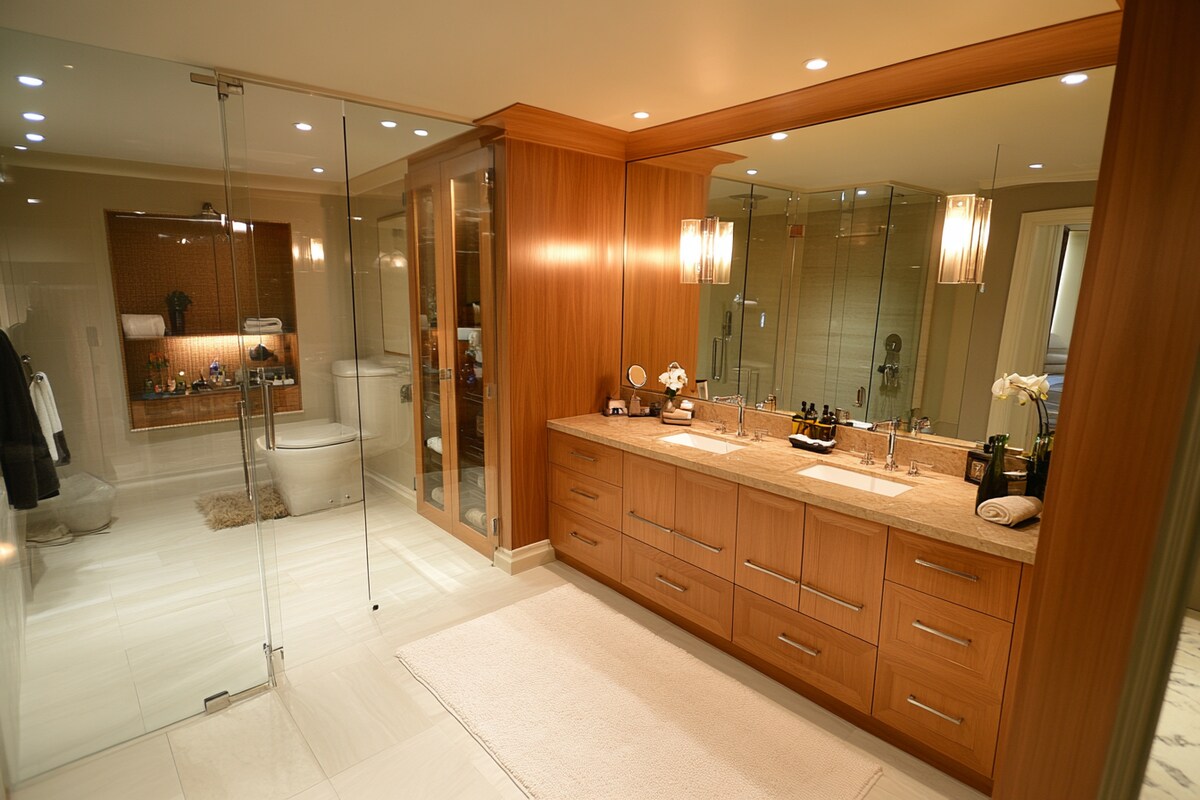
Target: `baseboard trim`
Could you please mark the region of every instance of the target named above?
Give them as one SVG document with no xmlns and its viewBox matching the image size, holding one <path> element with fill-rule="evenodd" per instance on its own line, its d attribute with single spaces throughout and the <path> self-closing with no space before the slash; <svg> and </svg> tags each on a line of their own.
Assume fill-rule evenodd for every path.
<svg viewBox="0 0 1200 800">
<path fill-rule="evenodd" d="M 401 502 L 415 510 L 416 506 L 416 499 L 415 490 L 405 486 L 375 471 L 367 469 L 364 476 L 376 486 L 398 498 Z"/>
<path fill-rule="evenodd" d="M 494 554 L 494 565 L 509 574 L 514 575 L 551 562 L 555 560 L 555 553 L 548 538 L 513 550 L 497 548 Z"/>
</svg>

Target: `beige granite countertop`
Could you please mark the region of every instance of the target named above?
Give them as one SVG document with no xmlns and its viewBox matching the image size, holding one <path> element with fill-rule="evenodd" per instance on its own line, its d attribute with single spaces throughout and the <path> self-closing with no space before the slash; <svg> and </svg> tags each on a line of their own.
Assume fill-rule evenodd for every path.
<svg viewBox="0 0 1200 800">
<path fill-rule="evenodd" d="M 664 425 L 656 418 L 607 417 L 597 414 L 548 421 L 551 429 L 759 489 L 790 497 L 813 505 L 875 521 L 962 546 L 1029 564 L 1033 564 L 1041 522 L 1036 521 L 1015 529 L 986 522 L 973 513 L 976 487 L 959 478 L 931 472 L 909 477 L 904 469 L 889 473 L 883 469 L 883 455 L 877 456 L 875 466 L 861 466 L 858 457 L 838 450 L 826 456 L 795 449 L 783 438 L 768 438 L 761 442 L 716 433 L 713 425 L 699 422 L 689 427 Z M 821 462 L 915 487 L 894 498 L 815 479 L 799 476 L 796 472 Z M 717 456 L 691 447 L 661 441 L 663 437 L 685 431 L 745 446 L 741 450 Z"/>
</svg>

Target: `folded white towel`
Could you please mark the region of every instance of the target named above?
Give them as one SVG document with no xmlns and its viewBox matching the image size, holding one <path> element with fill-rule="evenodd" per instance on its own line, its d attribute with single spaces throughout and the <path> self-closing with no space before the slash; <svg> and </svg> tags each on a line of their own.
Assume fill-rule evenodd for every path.
<svg viewBox="0 0 1200 800">
<path fill-rule="evenodd" d="M 442 437 L 431 437 L 426 440 L 426 446 L 435 452 L 441 454 L 443 451 Z"/>
<path fill-rule="evenodd" d="M 122 314 L 121 318 L 122 326 L 125 336 L 131 338 L 164 336 L 166 328 L 164 318 L 160 315 Z"/>
<path fill-rule="evenodd" d="M 1035 497 L 1019 496 L 1014 495 L 999 498 L 995 498 L 985 501 L 978 506 L 977 511 L 978 515 L 987 521 L 1009 526 L 1017 524 L 1040 514 L 1043 508 L 1042 502 Z"/>
<path fill-rule="evenodd" d="M 243 329 L 244 333 L 260 333 L 281 332 L 283 328 L 282 320 L 278 318 L 269 318 L 247 317 L 244 322 Z"/>
</svg>

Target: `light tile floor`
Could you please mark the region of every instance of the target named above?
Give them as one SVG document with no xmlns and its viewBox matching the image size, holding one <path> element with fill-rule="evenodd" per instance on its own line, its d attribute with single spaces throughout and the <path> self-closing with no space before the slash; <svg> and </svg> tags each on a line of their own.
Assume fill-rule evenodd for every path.
<svg viewBox="0 0 1200 800">
<path fill-rule="evenodd" d="M 43 704 L 23 718 L 36 746 L 21 763 L 34 771 L 61 758 L 54 746 L 77 758 L 105 737 L 140 737 L 23 783 L 13 800 L 137 798 L 288 798 L 358 800 L 377 798 L 519 798 L 523 795 L 481 747 L 392 656 L 398 645 L 571 581 L 649 628 L 880 761 L 885 770 L 870 799 L 979 798 L 983 796 L 842 720 L 621 596 L 558 563 L 510 577 L 396 501 L 368 496 L 373 535 L 364 549 L 361 506 L 276 522 L 274 537 L 280 584 L 273 610 L 281 619 L 287 667 L 278 687 L 211 715 L 195 717 L 144 735 L 190 711 L 217 681 L 233 690 L 261 672 L 261 624 L 246 618 L 261 614 L 255 569 L 241 562 L 254 556 L 254 541 L 241 533 L 183 534 L 187 508 L 178 501 L 122 508 L 115 532 L 47 553 L 44 580 L 54 599 L 37 598 L 33 627 L 47 669 L 28 696 Z M 377 612 L 368 605 L 363 561 L 368 548 Z M 67 658 L 71 643 L 88 649 L 88 668 Z M 94 698 L 98 667 L 106 665 L 107 697 Z M 72 699 L 56 703 L 51 688 L 56 685 Z M 66 736 L 83 718 L 86 732 Z M 130 568 L 129 583 L 123 583 L 122 567 Z"/>
</svg>

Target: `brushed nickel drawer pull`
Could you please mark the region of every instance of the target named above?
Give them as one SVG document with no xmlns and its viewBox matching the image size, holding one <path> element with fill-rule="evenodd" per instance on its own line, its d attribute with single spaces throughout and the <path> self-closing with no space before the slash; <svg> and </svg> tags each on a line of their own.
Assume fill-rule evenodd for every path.
<svg viewBox="0 0 1200 800">
<path fill-rule="evenodd" d="M 598 546 L 598 542 L 590 539 L 579 534 L 575 531 L 570 531 L 568 535 L 576 539 L 577 539 L 587 545 L 594 547 Z"/>
<path fill-rule="evenodd" d="M 724 548 L 722 547 L 717 547 L 706 543 L 675 530 L 670 531 L 676 536 L 694 544 L 714 554 L 718 554 L 722 552 Z"/>
<path fill-rule="evenodd" d="M 598 500 L 600 496 L 589 493 L 577 488 L 572 488 L 568 491 L 583 497 L 591 501 Z"/>
<path fill-rule="evenodd" d="M 784 633 L 780 633 L 777 637 L 777 639 L 791 646 L 812 657 L 816 657 L 820 655 L 820 651 L 808 647 L 790 638 Z"/>
<path fill-rule="evenodd" d="M 569 455 L 592 463 L 596 463 L 597 459 L 588 455 L 579 453 L 573 450 L 569 451 Z"/>
<path fill-rule="evenodd" d="M 656 573 L 655 580 L 679 592 L 685 592 L 687 588 L 679 585 L 663 577 L 663 576 Z"/>
<path fill-rule="evenodd" d="M 908 703 L 938 717 L 955 725 L 960 725 L 964 722 L 964 717 L 953 717 L 944 713 L 921 702 L 913 695 L 909 695 L 907 699 Z"/>
<path fill-rule="evenodd" d="M 743 562 L 745 566 L 790 584 L 795 585 L 800 585 L 801 581 L 789 577 L 753 562 L 747 559 Z"/>
<path fill-rule="evenodd" d="M 924 624 L 919 619 L 912 622 L 912 627 L 964 647 L 969 647 L 972 640 L 958 637 L 938 630 Z"/>
<path fill-rule="evenodd" d="M 674 532 L 672 529 L 658 524 L 632 511 L 627 512 L 628 516 L 637 520 L 645 523 L 665 533 L 669 534 Z"/>
<path fill-rule="evenodd" d="M 919 558 L 913 559 L 917 565 L 929 568 L 957 577 L 974 582 L 978 582 L 980 580 L 979 576 L 957 570 Z"/>
<path fill-rule="evenodd" d="M 802 590 L 807 591 L 856 613 L 862 611 L 864 605 L 856 605 L 819 590 L 801 582 L 800 586 Z"/>
</svg>

